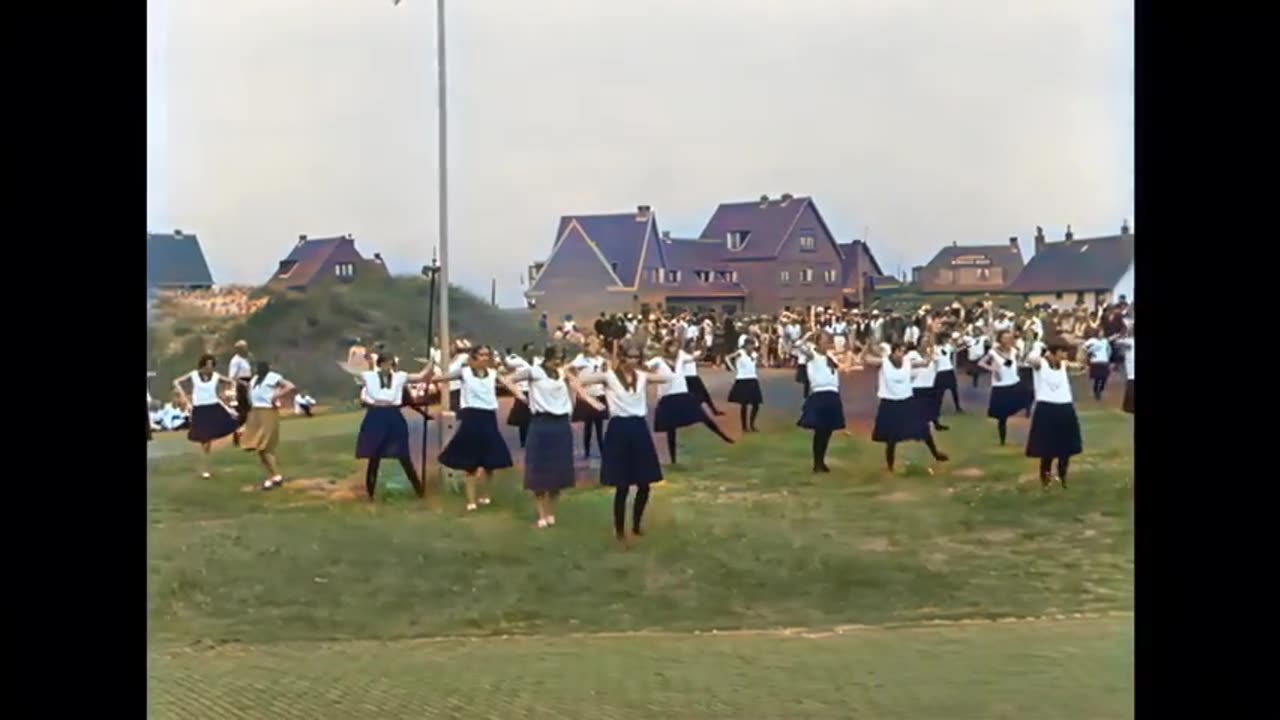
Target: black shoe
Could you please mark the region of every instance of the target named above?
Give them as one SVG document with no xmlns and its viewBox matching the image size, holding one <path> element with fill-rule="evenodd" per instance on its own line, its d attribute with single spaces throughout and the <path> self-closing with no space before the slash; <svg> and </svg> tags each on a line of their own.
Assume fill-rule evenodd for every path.
<svg viewBox="0 0 1280 720">
<path fill-rule="evenodd" d="M 632 528 L 632 535 L 639 537 L 644 536 L 644 532 L 639 528 Z"/>
<path fill-rule="evenodd" d="M 940 423 L 934 422 L 934 428 L 938 431 L 947 431 L 950 429 L 949 426 Z"/>
<path fill-rule="evenodd" d="M 822 464 L 815 465 L 813 469 L 813 473 L 830 473 L 831 471 L 828 466 L 825 465 L 825 463 L 820 463 Z"/>
<path fill-rule="evenodd" d="M 948 455 L 941 452 L 934 456 L 935 461 L 940 462 L 948 462 L 950 459 Z"/>
</svg>

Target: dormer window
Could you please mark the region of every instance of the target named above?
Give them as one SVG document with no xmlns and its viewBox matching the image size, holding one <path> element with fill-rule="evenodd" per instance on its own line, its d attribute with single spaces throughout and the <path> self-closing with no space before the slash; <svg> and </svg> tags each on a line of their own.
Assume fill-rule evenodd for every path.
<svg viewBox="0 0 1280 720">
<path fill-rule="evenodd" d="M 695 270 L 695 275 L 699 282 L 706 284 L 711 282 L 712 276 L 711 271 L 701 270 Z"/>
<path fill-rule="evenodd" d="M 667 270 L 665 273 L 664 282 L 671 284 L 679 284 L 681 272 L 678 270 Z"/>
<path fill-rule="evenodd" d="M 717 271 L 717 278 L 720 282 L 731 283 L 737 283 L 737 270 L 733 271 Z"/>
<path fill-rule="evenodd" d="M 297 265 L 297 261 L 286 260 L 280 262 L 277 274 L 277 277 L 282 278 L 288 278 Z"/>
<path fill-rule="evenodd" d="M 749 237 L 749 231 L 731 231 L 727 233 L 726 242 L 727 249 L 730 251 L 739 251 L 746 245 Z"/>
</svg>

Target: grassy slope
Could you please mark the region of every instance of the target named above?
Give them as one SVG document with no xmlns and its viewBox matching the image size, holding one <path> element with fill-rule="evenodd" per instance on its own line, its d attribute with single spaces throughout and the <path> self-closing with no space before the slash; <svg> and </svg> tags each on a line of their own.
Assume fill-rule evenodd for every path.
<svg viewBox="0 0 1280 720">
<path fill-rule="evenodd" d="M 159 373 L 152 385 L 152 394 L 161 394 L 172 378 L 191 370 L 200 354 L 208 350 L 218 355 L 221 366 L 228 360 L 233 342 L 246 339 L 256 356 L 268 360 L 288 377 L 323 402 L 347 401 L 351 394 L 351 380 L 336 367 L 336 361 L 345 359 L 350 337 L 360 337 L 367 343 L 382 340 L 411 367 L 416 367 L 411 358 L 426 356 L 428 283 L 423 278 L 401 277 L 388 280 L 370 278 L 347 285 L 332 283 L 310 290 L 306 295 L 277 295 L 265 308 L 243 322 L 165 316 L 149 327 L 148 348 L 150 368 Z M 500 346 L 517 346 L 537 337 L 536 325 L 522 314 L 495 309 L 479 298 L 455 287 L 451 291 L 451 333 L 471 336 Z"/>
</svg>

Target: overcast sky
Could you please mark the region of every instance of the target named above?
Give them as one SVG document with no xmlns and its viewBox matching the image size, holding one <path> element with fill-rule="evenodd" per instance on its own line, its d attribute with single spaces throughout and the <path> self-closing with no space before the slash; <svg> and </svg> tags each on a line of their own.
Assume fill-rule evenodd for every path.
<svg viewBox="0 0 1280 720">
<path fill-rule="evenodd" d="M 1103 0 L 452 0 L 448 9 L 451 252 L 454 281 L 484 294 L 495 275 L 502 305 L 520 305 L 523 268 L 549 252 L 559 215 L 655 207 L 661 227 L 678 236 L 698 234 L 717 203 L 790 193 L 813 196 L 841 242 L 865 234 L 887 272 L 925 262 L 942 244 L 1000 243 L 1017 234 L 1027 254 L 1036 224 L 1058 239 L 1069 222 L 1079 237 L 1116 232 L 1125 217 L 1133 221 L 1133 20 L 1131 3 Z M 299 235 L 354 234 L 362 253 L 382 252 L 395 272 L 413 272 L 428 260 L 437 238 L 434 0 L 245 0 L 149 0 L 147 230 L 198 232 L 217 283 L 263 283 Z"/>
</svg>

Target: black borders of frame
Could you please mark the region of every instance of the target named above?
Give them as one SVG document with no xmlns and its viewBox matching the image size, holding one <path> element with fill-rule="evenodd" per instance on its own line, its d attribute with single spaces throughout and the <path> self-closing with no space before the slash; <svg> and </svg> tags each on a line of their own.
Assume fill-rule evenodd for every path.
<svg viewBox="0 0 1280 720">
<path fill-rule="evenodd" d="M 141 369 L 145 328 L 126 332 L 144 282 L 145 245 L 127 238 L 142 234 L 146 180 L 146 3 L 17 4 L 10 14 L 40 14 L 16 19 L 17 50 L 29 59 L 10 66 L 23 97 L 10 105 L 22 201 L 10 221 L 10 261 L 23 265 L 13 280 L 48 279 L 56 288 L 26 292 L 9 306 L 26 316 L 20 340 L 38 364 L 51 363 L 61 395 L 52 398 L 24 373 L 17 374 L 21 424 L 10 431 L 12 446 L 32 455 L 33 469 L 11 471 L 10 512 L 26 514 L 33 523 L 10 542 L 23 578 L 10 578 L 8 594 L 20 604 L 11 617 L 25 647 L 15 659 L 25 678 L 7 705 L 49 712 L 54 709 L 125 710 L 147 716 L 147 573 L 146 464 L 136 427 L 108 403 L 118 387 Z M 1238 176 L 1198 168 L 1212 153 L 1195 146 L 1231 137 L 1242 112 L 1236 103 L 1198 100 L 1199 76 L 1232 92 L 1250 81 L 1206 64 L 1249 42 L 1239 17 L 1227 13 L 1220 33 L 1204 8 L 1135 0 L 1135 203 L 1145 243 L 1136 254 L 1144 324 L 1145 389 L 1143 419 L 1135 422 L 1136 590 L 1135 683 L 1140 716 L 1163 717 L 1165 700 L 1195 717 L 1235 716 L 1228 707 L 1251 708 L 1246 698 L 1233 699 L 1249 669 L 1244 656 L 1205 656 L 1201 643 L 1251 639 L 1229 625 L 1252 595 L 1241 581 L 1260 566 L 1231 567 L 1233 552 L 1206 553 L 1204 543 L 1229 538 L 1243 546 L 1242 532 L 1267 529 L 1240 516 L 1243 483 L 1267 484 L 1266 465 L 1236 474 L 1227 469 L 1234 445 L 1218 445 L 1214 459 L 1197 452 L 1241 433 L 1221 427 L 1241 419 L 1212 406 L 1214 375 L 1189 373 L 1184 358 L 1198 353 L 1177 310 L 1188 298 L 1188 281 L 1211 280 L 1197 298 L 1223 291 L 1221 265 L 1189 270 L 1186 266 L 1227 250 L 1204 242 L 1204 224 L 1188 233 L 1183 209 L 1215 206 L 1208 196 L 1233 192 L 1227 207 L 1239 206 Z M 75 444 L 39 429 L 70 407 L 83 412 L 86 425 L 75 429 Z M 1240 238 L 1243 228 L 1224 229 L 1222 240 Z M 1266 459 L 1269 445 L 1242 451 Z M 104 377 L 83 383 L 71 373 Z M 1243 620 L 1265 624 L 1262 613 Z M 1191 367 L 1213 358 L 1192 357 Z"/>
</svg>

